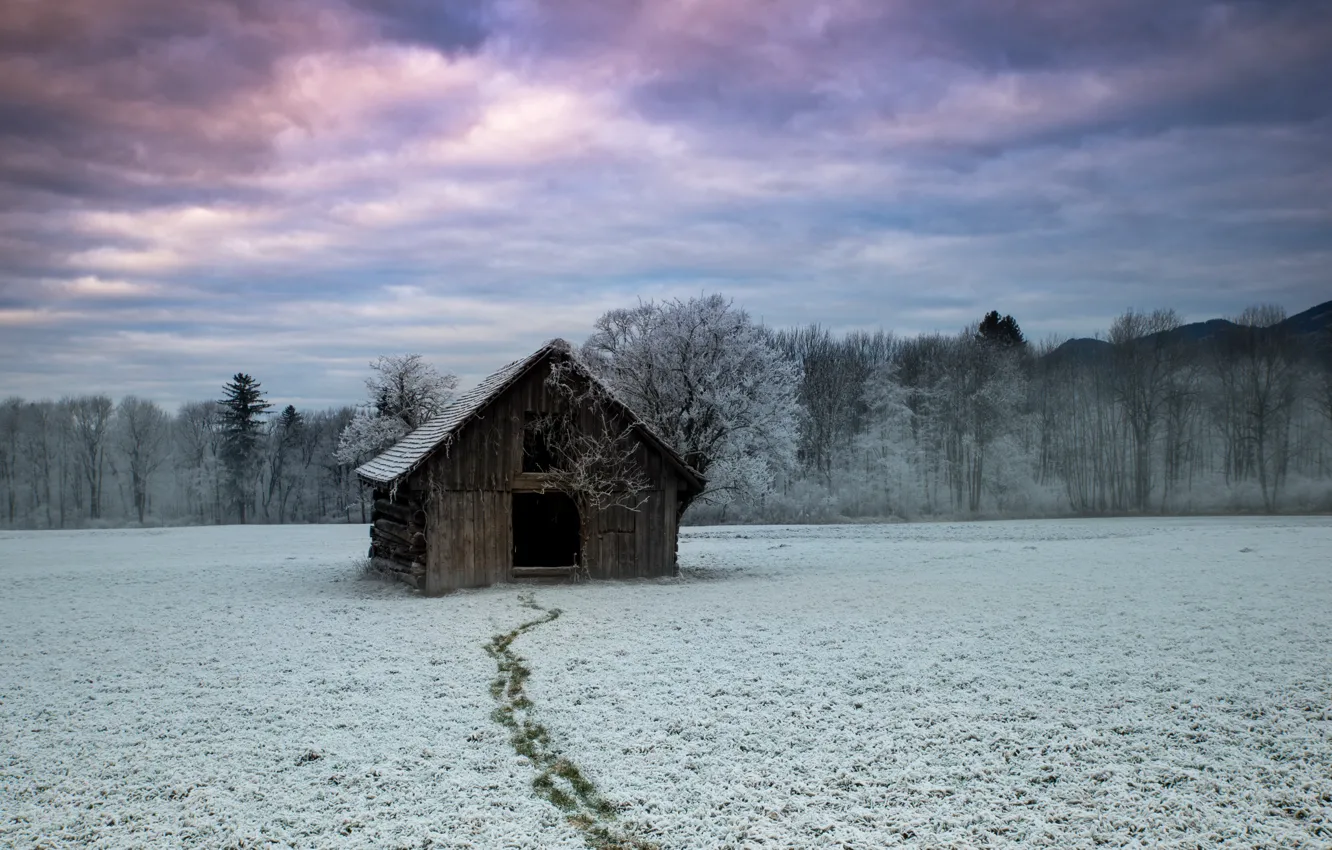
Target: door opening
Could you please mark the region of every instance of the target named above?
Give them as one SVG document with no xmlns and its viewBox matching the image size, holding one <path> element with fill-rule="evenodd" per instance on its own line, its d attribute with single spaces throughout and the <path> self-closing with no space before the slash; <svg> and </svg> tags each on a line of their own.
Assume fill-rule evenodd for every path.
<svg viewBox="0 0 1332 850">
<path fill-rule="evenodd" d="M 549 492 L 545 493 L 515 493 L 512 501 L 513 567 L 560 567 L 577 565 L 581 559 L 581 537 L 578 510 L 572 499 L 564 493 Z"/>
</svg>

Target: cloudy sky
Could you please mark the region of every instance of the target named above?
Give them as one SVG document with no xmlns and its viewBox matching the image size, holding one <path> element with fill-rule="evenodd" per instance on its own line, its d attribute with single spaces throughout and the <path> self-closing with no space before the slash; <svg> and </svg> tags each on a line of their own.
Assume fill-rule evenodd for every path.
<svg viewBox="0 0 1332 850">
<path fill-rule="evenodd" d="M 1016 315 L 1030 336 L 1094 334 L 1126 307 L 1176 307 L 1190 321 L 1233 313 L 1253 302 L 1275 302 L 1295 313 L 1332 296 L 1332 6 L 1315 1 L 1214 3 L 1186 0 L 354 0 L 6 0 L 0 17 L 0 394 L 137 393 L 168 403 L 213 396 L 234 371 L 253 372 L 276 399 L 319 405 L 358 400 L 367 361 L 379 353 L 419 351 L 469 381 L 555 335 L 580 340 L 606 308 L 720 290 L 769 323 L 952 332 L 992 307 Z"/>
</svg>

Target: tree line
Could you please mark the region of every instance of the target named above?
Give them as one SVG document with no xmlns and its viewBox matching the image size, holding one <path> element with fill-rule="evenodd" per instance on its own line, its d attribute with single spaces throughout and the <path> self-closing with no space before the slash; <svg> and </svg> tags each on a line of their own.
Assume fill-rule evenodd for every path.
<svg viewBox="0 0 1332 850">
<path fill-rule="evenodd" d="M 993 313 L 959 333 L 900 338 L 884 332 L 837 335 L 817 326 L 776 331 L 772 343 L 801 365 L 798 465 L 776 476 L 774 489 L 752 504 L 734 506 L 731 516 L 778 521 L 871 517 L 1031 516 L 1307 511 L 1332 510 L 1332 329 L 1302 334 L 1278 307 L 1258 306 L 1192 334 L 1173 310 L 1127 311 L 1114 320 L 1103 339 L 1029 344 L 1014 318 Z"/>
<path fill-rule="evenodd" d="M 958 333 L 899 337 L 886 331 L 837 334 L 818 325 L 776 330 L 759 325 L 718 295 L 611 311 L 599 320 L 581 355 L 604 379 L 709 478 L 708 492 L 691 508 L 691 521 L 833 521 L 843 519 L 1307 511 L 1332 510 L 1332 328 L 1291 324 L 1278 306 L 1255 306 L 1228 320 L 1186 327 L 1175 310 L 1127 311 L 1114 319 L 1103 339 L 1029 343 L 1015 317 L 992 311 Z"/>
<path fill-rule="evenodd" d="M 452 395 L 457 377 L 440 373 L 419 355 L 381 357 L 371 363 L 365 403 L 321 410 L 299 410 L 291 404 L 275 412 L 258 379 L 241 372 L 222 385 L 219 399 L 186 403 L 173 414 L 151 400 L 129 395 L 117 401 L 101 393 L 32 402 L 13 396 L 0 402 L 0 524 L 13 528 L 73 528 L 141 524 L 308 523 L 368 521 L 368 494 L 355 477 L 355 468 L 442 409 Z"/>
<path fill-rule="evenodd" d="M 1303 333 L 1277 307 L 1259 306 L 1191 335 L 1173 310 L 1125 311 L 1098 340 L 1028 342 L 1015 318 L 993 311 L 958 333 L 900 337 L 886 331 L 837 333 L 817 325 L 775 330 L 762 325 L 720 295 L 648 303 L 603 314 L 577 353 L 581 361 L 708 479 L 708 490 L 690 507 L 690 521 L 833 521 L 842 519 L 1332 510 L 1332 328 Z M 0 521 L 8 527 L 67 528 L 130 523 L 365 522 L 368 495 L 355 479 L 354 468 L 448 406 L 458 378 L 410 353 L 371 362 L 363 404 L 325 410 L 271 409 L 258 380 L 240 373 L 223 386 L 220 399 L 188 403 L 172 415 L 149 399 L 88 395 L 36 402 L 10 397 L 0 405 Z"/>
<path fill-rule="evenodd" d="M 356 412 L 353 407 L 303 412 L 289 405 L 271 418 L 258 383 L 244 374 L 235 376 L 222 399 L 186 403 L 173 415 L 151 400 L 128 395 L 117 402 L 103 393 L 29 402 L 12 396 L 0 404 L 0 523 L 17 528 L 73 528 L 133 524 L 214 524 L 240 522 L 359 522 L 358 490 L 351 467 L 333 458 L 339 436 Z"/>
</svg>

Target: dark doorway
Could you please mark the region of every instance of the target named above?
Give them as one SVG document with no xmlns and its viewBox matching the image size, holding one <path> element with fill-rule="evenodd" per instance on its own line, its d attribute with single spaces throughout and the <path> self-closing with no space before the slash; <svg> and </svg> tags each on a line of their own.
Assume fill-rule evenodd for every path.
<svg viewBox="0 0 1332 850">
<path fill-rule="evenodd" d="M 579 517 L 576 505 L 566 494 L 555 492 L 542 493 L 519 493 L 513 495 L 513 567 L 559 567 L 576 565 L 580 561 L 581 541 Z"/>
</svg>

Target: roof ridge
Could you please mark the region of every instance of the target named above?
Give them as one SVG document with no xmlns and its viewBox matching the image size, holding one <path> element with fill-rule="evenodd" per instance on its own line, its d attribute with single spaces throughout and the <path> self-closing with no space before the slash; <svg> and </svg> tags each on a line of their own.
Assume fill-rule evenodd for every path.
<svg viewBox="0 0 1332 850">
<path fill-rule="evenodd" d="M 507 363 L 468 390 L 456 396 L 435 416 L 403 437 L 393 445 L 356 469 L 357 476 L 371 484 L 390 484 L 413 472 L 438 449 L 452 440 L 461 426 L 515 379 L 523 374 L 552 348 L 548 342 L 528 356 Z"/>
<path fill-rule="evenodd" d="M 355 473 L 362 481 L 374 485 L 390 485 L 412 473 L 440 448 L 452 442 L 464 425 L 542 359 L 554 353 L 563 355 L 608 398 L 629 416 L 632 426 L 640 431 L 702 488 L 704 478 L 684 461 L 682 456 L 651 427 L 581 360 L 568 341 L 553 337 L 531 354 L 508 363 L 465 392 L 455 397 L 440 413 L 406 435 L 393 445 L 356 469 Z"/>
</svg>

